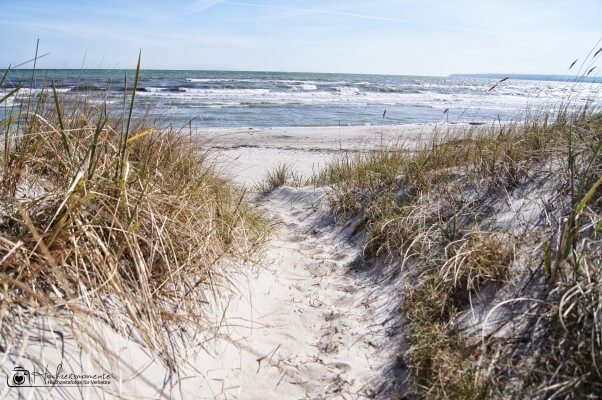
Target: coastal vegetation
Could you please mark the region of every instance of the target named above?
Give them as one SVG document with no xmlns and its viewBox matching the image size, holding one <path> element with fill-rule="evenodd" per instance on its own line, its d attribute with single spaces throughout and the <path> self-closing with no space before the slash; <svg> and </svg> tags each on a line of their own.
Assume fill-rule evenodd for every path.
<svg viewBox="0 0 602 400">
<path fill-rule="evenodd" d="M 404 319 L 403 340 L 399 347 L 398 363 L 412 377 L 399 392 L 400 399 L 412 395 L 432 399 L 541 398 L 594 398 L 602 392 L 602 330 L 601 321 L 602 275 L 602 116 L 586 108 L 575 111 L 562 106 L 555 115 L 520 123 L 474 128 L 462 133 L 441 132 L 416 152 L 399 148 L 341 157 L 312 178 L 314 184 L 330 187 L 330 204 L 339 222 L 354 221 L 357 230 L 365 233 L 363 256 L 368 261 L 377 259 L 396 264 L 403 278 L 399 308 Z"/>
<path fill-rule="evenodd" d="M 261 180 L 255 184 L 255 191 L 265 195 L 266 194 L 275 189 L 286 185 L 299 187 L 306 183 L 304 178 L 294 171 L 292 167 L 286 163 L 282 163 L 272 170 L 267 171 L 266 175 Z"/>
<path fill-rule="evenodd" d="M 52 82 L 46 82 L 38 89 L 23 88 L 19 82 L 7 83 L 7 72 L 0 83 L 15 87 L 0 100 L 4 112 L 0 125 L 2 132 L 0 162 L 0 324 L 2 352 L 16 356 L 23 348 L 37 316 L 69 320 L 73 335 L 84 343 L 94 339 L 85 321 L 87 317 L 100 319 L 115 329 L 137 338 L 168 367 L 176 369 L 173 327 L 204 329 L 204 310 L 212 296 L 226 287 L 237 263 L 250 258 L 268 233 L 268 226 L 260 213 L 247 202 L 246 192 L 230 183 L 216 172 L 202 143 L 186 134 L 133 114 L 141 60 L 123 94 L 123 103 L 113 107 L 99 96 L 62 98 Z M 30 82 L 45 79 L 35 76 L 35 68 Z"/>
</svg>

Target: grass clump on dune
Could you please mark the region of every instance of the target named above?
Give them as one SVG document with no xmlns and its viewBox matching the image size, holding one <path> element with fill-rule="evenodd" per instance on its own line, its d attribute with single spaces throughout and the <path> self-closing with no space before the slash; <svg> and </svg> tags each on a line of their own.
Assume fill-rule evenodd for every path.
<svg viewBox="0 0 602 400">
<path fill-rule="evenodd" d="M 364 254 L 367 258 L 385 257 L 399 264 L 405 284 L 400 306 L 408 321 L 399 360 L 411 373 L 413 384 L 401 391 L 438 399 L 531 398 L 585 398 L 602 392 L 601 354 L 600 305 L 602 201 L 602 117 L 586 110 L 578 112 L 561 111 L 553 121 L 546 118 L 539 121 L 470 130 L 458 136 L 436 137 L 422 148 L 411 152 L 398 149 L 347 156 L 328 165 L 313 181 L 331 187 L 330 196 L 334 214 L 343 219 L 354 217 L 367 234 Z"/>
<path fill-rule="evenodd" d="M 0 200 L 0 268 L 1 304 L 0 327 L 6 352 L 18 353 L 20 340 L 17 315 L 76 315 L 98 316 L 115 328 L 132 331 L 155 354 L 159 354 L 166 365 L 175 368 L 168 327 L 184 325 L 204 329 L 204 308 L 211 292 L 218 294 L 232 270 L 225 267 L 227 259 L 248 259 L 261 242 L 268 229 L 261 215 L 246 203 L 245 194 L 215 172 L 201 143 L 172 130 L 148 126 L 144 120 L 132 116 L 137 75 L 132 90 L 125 93 L 129 108 L 115 114 L 104 104 L 92 103 L 85 99 L 63 99 L 52 89 L 45 89 L 14 100 L 12 107 L 5 106 L 6 114 L 1 123 L 2 137 Z M 119 322 L 127 320 L 127 329 Z"/>
<path fill-rule="evenodd" d="M 255 190 L 261 194 L 267 194 L 273 190 L 286 185 L 301 186 L 303 180 L 300 175 L 294 172 L 291 166 L 283 162 L 273 169 L 267 172 L 263 179 L 255 184 Z"/>
</svg>

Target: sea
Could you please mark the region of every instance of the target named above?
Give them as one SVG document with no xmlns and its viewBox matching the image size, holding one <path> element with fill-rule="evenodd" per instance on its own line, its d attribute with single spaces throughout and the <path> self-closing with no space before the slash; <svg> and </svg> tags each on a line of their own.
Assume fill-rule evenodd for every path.
<svg viewBox="0 0 602 400">
<path fill-rule="evenodd" d="M 135 94 L 135 114 L 144 114 L 165 124 L 182 127 L 208 128 L 306 126 L 343 126 L 439 123 L 464 123 L 479 124 L 503 121 L 523 121 L 525 117 L 536 118 L 565 106 L 597 108 L 600 102 L 601 80 L 532 75 L 526 76 L 514 75 L 502 82 L 502 76 L 473 76 L 457 75 L 445 77 L 309 73 L 158 70 L 141 70 Z M 132 96 L 135 71 L 129 70 L 58 69 L 54 70 L 17 70 L 10 70 L 0 89 L 0 97 L 19 85 L 23 86 L 18 95 L 1 104 L 5 115 L 32 92 L 41 92 L 53 82 L 61 96 L 68 98 L 85 98 L 92 103 L 106 102 L 111 112 L 121 112 Z"/>
</svg>

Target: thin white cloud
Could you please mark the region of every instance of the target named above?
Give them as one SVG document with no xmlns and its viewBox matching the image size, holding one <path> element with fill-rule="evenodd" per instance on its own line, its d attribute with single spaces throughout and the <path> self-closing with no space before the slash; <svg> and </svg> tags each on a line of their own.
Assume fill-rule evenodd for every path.
<svg viewBox="0 0 602 400">
<path fill-rule="evenodd" d="M 207 10 L 212 7 L 224 2 L 224 0 L 199 0 L 197 1 L 191 5 L 191 8 L 192 12 L 199 13 L 203 12 Z"/>
<path fill-rule="evenodd" d="M 248 7 L 270 9 L 292 12 L 320 14 L 348 17 L 351 18 L 389 22 L 429 28 L 435 28 L 454 31 L 475 33 L 490 34 L 489 32 L 454 26 L 440 25 L 433 25 L 421 23 L 412 20 L 400 18 L 377 16 L 372 15 L 324 9 L 302 8 L 296 8 L 244 2 L 230 1 L 220 1 L 220 3 L 243 7 Z"/>
<path fill-rule="evenodd" d="M 308 13 L 344 16 L 354 18 L 366 19 L 393 22 L 398 22 L 412 24 L 412 21 L 403 19 L 366 15 L 362 14 L 338 11 L 333 10 L 319 9 L 294 8 L 290 7 L 268 5 L 251 3 L 245 2 L 223 1 L 224 3 L 237 6 L 271 9 L 284 11 Z"/>
<path fill-rule="evenodd" d="M 33 19 L 21 20 L 8 20 L 0 19 L 0 25 L 11 25 L 37 33 L 46 32 L 67 38 L 82 37 L 89 39 L 114 40 L 125 41 L 143 47 L 153 47 L 158 46 L 173 47 L 175 41 L 181 45 L 185 42 L 187 46 L 230 46 L 246 48 L 263 46 L 271 43 L 247 35 L 223 34 L 199 30 L 195 31 L 166 32 L 152 29 L 107 25 L 90 26 L 82 23 L 65 21 L 42 21 Z"/>
</svg>

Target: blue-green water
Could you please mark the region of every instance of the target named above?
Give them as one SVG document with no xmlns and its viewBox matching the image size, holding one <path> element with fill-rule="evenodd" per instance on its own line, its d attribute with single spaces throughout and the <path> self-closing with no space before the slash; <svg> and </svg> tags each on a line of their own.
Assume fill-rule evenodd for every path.
<svg viewBox="0 0 602 400">
<path fill-rule="evenodd" d="M 191 124 L 196 127 L 256 127 L 354 125 L 377 125 L 444 122 L 488 122 L 496 120 L 522 120 L 526 113 L 553 110 L 564 100 L 576 105 L 598 102 L 600 84 L 541 80 L 507 80 L 491 90 L 497 79 L 465 76 L 437 77 L 261 72 L 195 71 L 142 70 L 136 94 L 136 113 L 144 112 L 165 122 L 179 126 Z M 6 93 L 10 88 L 20 84 L 35 91 L 48 86 L 52 79 L 63 96 L 86 96 L 92 103 L 106 101 L 113 111 L 122 110 L 125 96 L 130 96 L 134 79 L 134 70 L 37 70 L 33 80 L 31 70 L 12 70 L 0 91 Z M 19 103 L 19 96 L 7 104 Z"/>
</svg>

